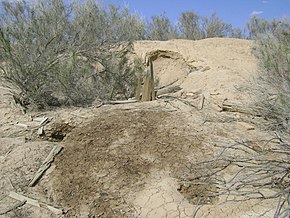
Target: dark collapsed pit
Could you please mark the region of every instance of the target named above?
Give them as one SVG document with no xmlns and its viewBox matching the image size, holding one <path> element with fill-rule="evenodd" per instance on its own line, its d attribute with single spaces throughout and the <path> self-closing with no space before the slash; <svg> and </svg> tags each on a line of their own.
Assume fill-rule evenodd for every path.
<svg viewBox="0 0 290 218">
<path fill-rule="evenodd" d="M 64 140 L 66 138 L 67 134 L 71 132 L 74 127 L 72 124 L 65 122 L 61 122 L 53 125 L 52 128 L 46 131 L 45 136 L 44 138 L 49 141 L 60 142 Z"/>
</svg>

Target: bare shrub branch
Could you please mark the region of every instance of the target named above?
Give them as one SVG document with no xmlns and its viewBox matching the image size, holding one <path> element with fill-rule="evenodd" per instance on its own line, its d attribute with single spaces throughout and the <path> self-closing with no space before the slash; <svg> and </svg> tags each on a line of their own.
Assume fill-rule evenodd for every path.
<svg viewBox="0 0 290 218">
<path fill-rule="evenodd" d="M 190 182 L 195 184 L 202 183 L 209 185 L 215 185 L 217 188 L 216 192 L 208 193 L 206 197 L 221 197 L 226 202 L 232 201 L 237 202 L 252 199 L 277 199 L 277 205 L 275 217 L 285 217 L 289 216 L 290 201 L 289 197 L 290 187 L 290 141 L 282 138 L 277 134 L 272 138 L 268 140 L 247 141 L 239 142 L 229 145 L 222 145 L 218 146 L 221 150 L 218 156 L 212 160 L 199 163 L 192 165 L 191 172 L 188 176 Z"/>
</svg>

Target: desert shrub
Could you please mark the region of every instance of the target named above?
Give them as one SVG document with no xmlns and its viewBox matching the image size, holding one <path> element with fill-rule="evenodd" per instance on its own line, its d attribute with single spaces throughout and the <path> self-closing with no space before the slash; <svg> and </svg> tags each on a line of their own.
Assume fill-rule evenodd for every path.
<svg viewBox="0 0 290 218">
<path fill-rule="evenodd" d="M 131 14 L 130 15 L 129 10 L 126 6 L 122 9 L 113 5 L 110 5 L 109 8 L 108 19 L 107 26 L 109 31 L 106 35 L 107 41 L 110 35 L 111 37 L 111 41 L 113 42 L 128 41 L 137 40 L 141 40 L 145 38 L 145 21 L 142 19 L 136 14 Z"/>
<path fill-rule="evenodd" d="M 165 41 L 171 39 L 178 38 L 178 36 L 176 27 L 174 27 L 169 19 L 165 14 L 162 14 L 158 16 L 152 16 L 150 22 L 147 22 L 146 29 L 146 35 L 147 39 L 152 40 L 156 40 Z"/>
<path fill-rule="evenodd" d="M 244 32 L 243 33 L 242 29 L 238 28 L 232 28 L 232 29 L 229 34 L 229 37 L 233 38 L 237 38 L 242 39 L 246 38 L 246 36 Z"/>
<path fill-rule="evenodd" d="M 103 97 L 114 98 L 122 88 L 124 96 L 130 96 L 126 90 L 132 90 L 135 68 L 127 57 L 128 49 L 132 48 L 126 45 L 124 49 L 117 49 L 125 45 L 119 41 L 137 38 L 133 29 L 132 22 L 142 30 L 142 24 L 125 10 L 119 13 L 119 9 L 111 7 L 109 12 L 100 6 L 94 1 L 89 0 L 82 4 L 72 5 L 66 5 L 63 0 L 52 0 L 48 1 L 39 1 L 32 4 L 23 1 L 11 2 L 1 1 L 2 10 L 0 24 L 0 36 L 1 58 L 5 64 L 1 67 L 4 72 L 3 77 L 8 84 L 15 87 L 18 91 L 14 93 L 14 97 L 20 100 L 24 106 L 28 104 L 34 108 L 44 108 L 49 106 L 70 105 L 82 105 L 91 103 L 94 99 Z M 108 79 L 100 84 L 94 84 L 93 79 L 101 77 Z M 126 24 L 128 28 L 123 30 L 120 35 L 112 34 L 116 29 L 120 30 Z M 114 91 L 104 95 L 102 91 L 108 89 L 103 86 L 110 86 Z"/>
<path fill-rule="evenodd" d="M 281 31 L 281 26 L 283 26 L 283 29 L 286 29 L 289 24 L 287 24 L 287 19 L 283 20 L 277 20 L 275 19 L 271 20 L 267 20 L 263 18 L 257 16 L 253 16 L 247 24 L 247 28 L 249 32 L 249 38 L 254 39 L 259 38 L 262 36 L 260 35 L 271 34 L 275 34 L 276 30 L 279 32 L 279 28 Z"/>
<path fill-rule="evenodd" d="M 216 13 L 214 13 L 208 18 L 209 17 L 204 17 L 202 20 L 203 37 L 205 38 L 224 37 L 228 37 L 232 31 L 232 27 L 230 24 L 224 23 L 222 19 L 217 16 Z"/>
<path fill-rule="evenodd" d="M 264 20 L 259 21 L 255 20 L 256 22 L 255 26 L 259 27 L 262 26 L 261 32 L 255 32 L 251 35 L 255 36 L 255 44 L 253 50 L 259 61 L 260 65 L 259 75 L 255 82 L 256 89 L 258 90 L 258 97 L 256 104 L 262 116 L 270 120 L 268 128 L 275 130 L 290 130 L 290 114 L 289 116 L 290 108 L 290 31 L 290 24 L 289 20 L 271 21 L 268 22 Z M 253 28 L 256 30 L 260 28 Z"/>
<path fill-rule="evenodd" d="M 58 63 L 67 59 L 69 56 L 65 51 L 65 44 L 69 39 L 66 38 L 67 32 L 69 28 L 68 18 L 69 14 L 62 2 L 54 0 L 48 3 L 42 2 L 33 8 L 27 2 L 16 2 L 12 3 L 6 2 L 1 3 L 2 8 L 1 21 L 0 44 L 4 51 L 2 54 L 5 64 L 4 77 L 6 81 L 20 89 L 27 102 L 33 103 L 39 106 L 50 105 L 48 93 L 51 93 L 53 80 L 55 82 L 54 75 L 57 73 L 53 70 Z"/>
<path fill-rule="evenodd" d="M 137 77 L 136 71 L 140 73 L 143 71 L 142 65 L 132 63 L 133 66 L 128 65 L 128 59 L 126 56 L 122 57 L 117 57 L 113 55 L 110 60 L 106 69 L 106 73 L 97 77 L 97 81 L 96 83 L 102 91 L 103 95 L 99 96 L 103 99 L 111 99 L 116 100 L 123 99 L 127 99 L 134 96 Z"/>
<path fill-rule="evenodd" d="M 201 30 L 201 20 L 202 18 L 197 14 L 191 11 L 186 11 L 188 12 L 182 12 L 178 20 L 178 28 L 181 34 L 181 37 L 187 39 L 196 40 L 204 38 L 203 34 Z"/>
<path fill-rule="evenodd" d="M 128 7 L 121 8 L 113 5 L 109 5 L 108 9 L 103 5 L 94 0 L 87 0 L 81 5 L 78 1 L 74 6 L 75 18 L 73 22 L 76 29 L 84 29 L 83 34 L 89 34 L 84 38 L 90 39 L 90 42 L 95 41 L 117 42 L 137 40 L 138 39 L 144 39 L 145 35 L 145 31 L 144 27 L 145 23 L 137 14 L 130 14 Z"/>
<path fill-rule="evenodd" d="M 241 37 L 241 33 L 237 35 L 238 31 L 239 30 L 234 30 L 231 25 L 226 23 L 214 13 L 209 17 L 204 17 L 197 14 L 191 11 L 187 11 L 182 13 L 178 20 L 178 28 L 180 32 L 182 38 L 195 40 L 207 38 L 220 37 Z"/>
</svg>

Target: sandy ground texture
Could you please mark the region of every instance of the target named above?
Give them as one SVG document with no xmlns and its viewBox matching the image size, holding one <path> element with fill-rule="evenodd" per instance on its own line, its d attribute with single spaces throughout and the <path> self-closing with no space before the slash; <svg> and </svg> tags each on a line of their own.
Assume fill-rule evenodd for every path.
<svg viewBox="0 0 290 218">
<path fill-rule="evenodd" d="M 260 130 L 255 124 L 264 120 L 246 113 L 222 111 L 224 101 L 236 102 L 245 107 L 250 100 L 243 88 L 247 82 L 257 71 L 257 61 L 251 54 L 252 41 L 233 39 L 207 39 L 202 41 L 174 40 L 165 42 L 143 41 L 135 43 L 135 54 L 145 61 L 148 57 L 152 57 L 155 76 L 159 86 L 171 85 L 179 85 L 182 89 L 170 97 L 162 98 L 154 101 L 120 105 L 105 105 L 101 107 L 75 108 L 61 108 L 50 111 L 24 114 L 15 106 L 8 89 L 0 87 L 0 213 L 0 217 L 138 217 L 142 218 L 209 217 L 273 217 L 276 204 L 276 200 L 253 200 L 225 203 L 221 197 L 207 197 L 202 203 L 202 207 L 197 206 L 200 196 L 216 192 L 218 188 L 213 185 L 193 184 L 190 179 L 191 169 L 198 162 L 211 159 L 218 154 L 217 144 L 229 144 L 236 141 L 270 138 L 273 133 Z M 29 183 L 51 150 L 55 145 L 60 145 L 64 148 L 56 157 L 52 165 L 44 174 L 35 186 L 29 187 Z M 18 201 L 8 196 L 12 191 L 38 201 L 38 207 L 28 202 L 20 206 Z M 44 117 L 48 117 L 49 121 L 45 128 L 46 136 L 37 136 L 39 121 Z M 47 205 L 63 210 L 63 214 L 57 214 L 49 209 Z"/>
</svg>

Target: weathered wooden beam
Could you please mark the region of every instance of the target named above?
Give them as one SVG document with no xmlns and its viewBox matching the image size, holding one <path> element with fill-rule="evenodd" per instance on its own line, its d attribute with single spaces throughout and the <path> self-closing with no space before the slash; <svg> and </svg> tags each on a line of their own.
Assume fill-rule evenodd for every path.
<svg viewBox="0 0 290 218">
<path fill-rule="evenodd" d="M 152 101 L 156 99 L 155 91 L 154 89 L 155 83 L 154 85 L 155 81 L 154 83 L 154 78 L 153 63 L 151 59 L 149 61 L 150 77 L 150 81 L 151 85 L 150 87 L 151 99 Z"/>
<path fill-rule="evenodd" d="M 163 89 L 167 87 L 171 86 L 179 80 L 177 79 L 172 82 L 168 84 L 158 87 L 155 88 L 155 91 L 157 91 L 161 89 Z"/>
<path fill-rule="evenodd" d="M 4 215 L 20 207 L 21 207 L 26 204 L 27 200 L 22 200 L 22 201 L 17 203 L 5 211 L 4 212 L 0 212 L 0 215 Z"/>
<path fill-rule="evenodd" d="M 179 86 L 173 86 L 171 87 L 167 87 L 160 89 L 156 91 L 156 96 L 164 95 L 165 94 L 174 93 L 180 91 L 182 88 Z"/>
<path fill-rule="evenodd" d="M 135 103 L 138 101 L 136 100 L 124 100 L 122 101 L 105 101 L 104 100 L 103 105 L 109 104 L 113 105 L 120 104 L 126 104 Z"/>
<path fill-rule="evenodd" d="M 33 186 L 37 183 L 44 173 L 51 165 L 52 161 L 53 163 L 54 158 L 63 148 L 62 146 L 58 145 L 56 145 L 51 151 L 41 166 L 36 173 L 34 177 L 31 181 L 28 186 Z"/>
<path fill-rule="evenodd" d="M 64 214 L 62 210 L 49 205 L 38 201 L 24 196 L 15 192 L 11 191 L 10 192 L 9 197 L 14 198 L 12 199 L 18 200 L 27 204 L 41 208 L 44 208 L 49 210 L 55 214 L 58 215 Z"/>
<path fill-rule="evenodd" d="M 137 82 L 135 94 L 135 98 L 138 102 L 140 100 L 141 90 L 141 85 L 142 81 L 141 77 L 138 77 Z"/>
<path fill-rule="evenodd" d="M 151 95 L 150 88 L 150 76 L 149 78 L 148 73 L 145 78 L 145 80 L 143 88 L 142 97 L 142 101 L 150 101 L 151 99 L 150 93 Z"/>
<path fill-rule="evenodd" d="M 154 85 L 154 79 L 153 64 L 151 59 L 149 59 L 147 63 L 147 72 L 145 78 L 142 95 L 142 101 L 150 101 L 155 100 L 156 94 L 155 96 Z"/>
</svg>

